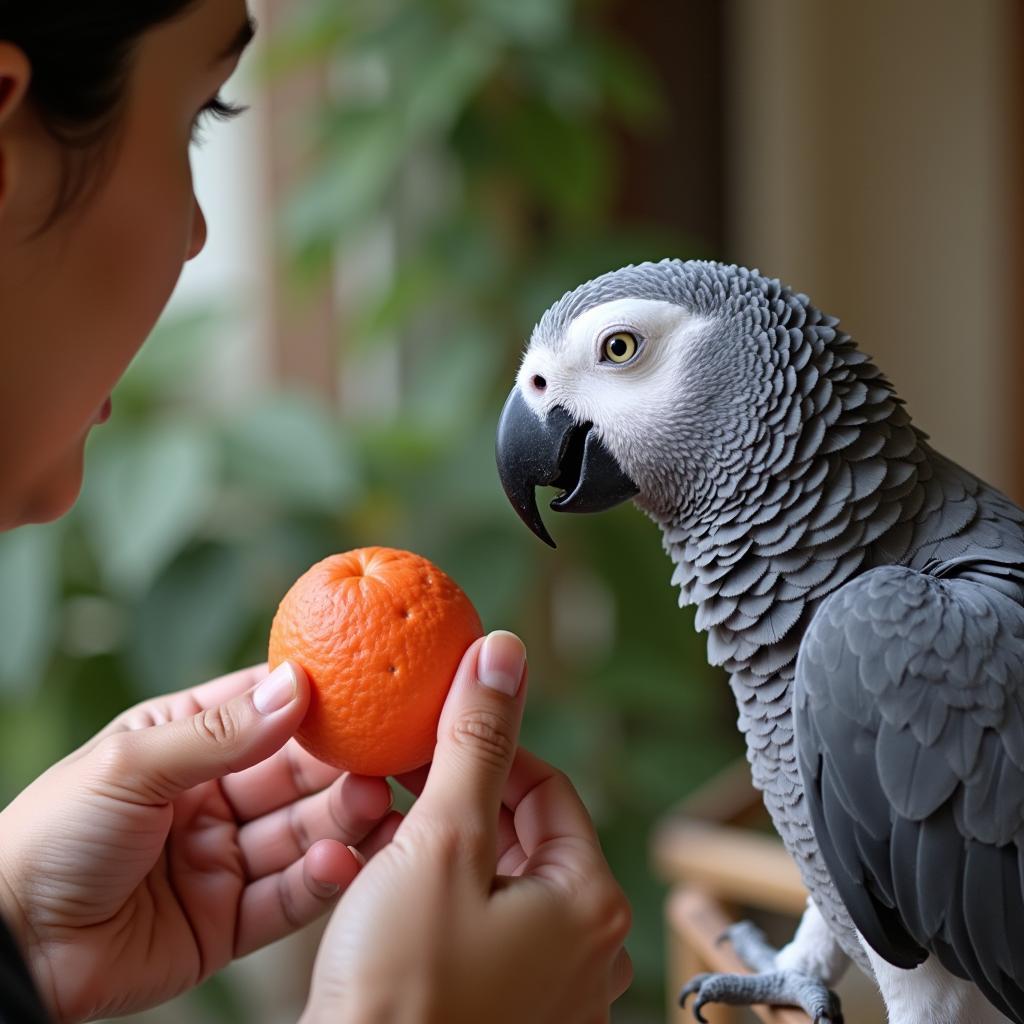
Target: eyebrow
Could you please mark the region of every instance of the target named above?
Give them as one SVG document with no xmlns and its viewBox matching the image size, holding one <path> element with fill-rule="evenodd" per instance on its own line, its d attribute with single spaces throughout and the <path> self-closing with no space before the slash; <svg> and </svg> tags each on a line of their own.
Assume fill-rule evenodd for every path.
<svg viewBox="0 0 1024 1024">
<path fill-rule="evenodd" d="M 219 64 L 231 59 L 239 57 L 252 41 L 256 33 L 257 25 L 255 18 L 249 17 L 246 22 L 242 25 L 228 46 L 217 56 L 215 63 Z"/>
</svg>

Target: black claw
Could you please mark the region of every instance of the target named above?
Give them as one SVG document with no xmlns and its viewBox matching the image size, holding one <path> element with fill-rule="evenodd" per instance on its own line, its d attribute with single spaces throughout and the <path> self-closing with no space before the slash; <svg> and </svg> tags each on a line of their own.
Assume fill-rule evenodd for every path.
<svg viewBox="0 0 1024 1024">
<path fill-rule="evenodd" d="M 843 1015 L 841 1011 L 841 1003 L 836 993 L 829 991 L 829 1005 L 825 1013 L 825 1024 L 844 1024 Z"/>
<path fill-rule="evenodd" d="M 837 1000 L 833 999 L 833 1003 L 830 1008 L 820 1011 L 814 1018 L 814 1024 L 844 1024 L 844 1019 L 842 1014 L 837 1005 Z"/>
<path fill-rule="evenodd" d="M 693 1008 L 693 1013 L 697 1021 L 701 1024 L 708 1024 L 707 1020 L 701 1012 L 702 1008 L 709 1000 L 698 999 Z"/>
<path fill-rule="evenodd" d="M 679 1006 L 685 1007 L 686 1000 L 693 994 L 699 991 L 705 980 L 710 976 L 706 973 L 695 975 L 682 989 L 679 996 Z"/>
</svg>

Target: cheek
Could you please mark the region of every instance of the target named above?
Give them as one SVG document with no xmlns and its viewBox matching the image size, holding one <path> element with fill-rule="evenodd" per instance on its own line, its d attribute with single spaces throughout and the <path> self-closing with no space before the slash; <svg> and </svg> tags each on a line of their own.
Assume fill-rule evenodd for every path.
<svg viewBox="0 0 1024 1024">
<path fill-rule="evenodd" d="M 168 153 L 163 160 L 144 150 L 126 157 L 93 209 L 94 253 L 103 255 L 90 277 L 105 300 L 104 309 L 96 312 L 117 333 L 117 348 L 122 352 L 140 346 L 169 299 L 191 247 L 195 206 L 191 174 L 187 158 Z"/>
<path fill-rule="evenodd" d="M 60 272 L 63 301 L 49 326 L 61 355 L 62 376 L 76 381 L 78 425 L 88 422 L 153 328 L 173 290 L 189 250 L 195 204 L 187 160 L 168 158 L 136 149 L 123 152 L 103 186 L 68 230 L 70 238 Z"/>
<path fill-rule="evenodd" d="M 626 427 L 640 429 L 640 425 L 657 419 L 666 399 L 656 380 L 624 370 L 610 370 L 599 368 L 578 376 L 568 391 L 567 402 L 577 419 L 591 421 L 608 431 L 616 431 Z"/>
<path fill-rule="evenodd" d="M 96 191 L 19 254 L 27 270 L 24 285 L 0 313 L 0 327 L 23 343 L 3 352 L 11 387 L 0 386 L 0 469 L 6 481 L 5 496 L 33 520 L 49 519 L 67 509 L 79 491 L 83 440 L 98 410 L 150 332 L 172 292 L 193 241 L 194 200 L 189 163 L 182 152 L 126 143 Z M 10 517 L 11 509 L 0 509 L 0 520 Z"/>
</svg>

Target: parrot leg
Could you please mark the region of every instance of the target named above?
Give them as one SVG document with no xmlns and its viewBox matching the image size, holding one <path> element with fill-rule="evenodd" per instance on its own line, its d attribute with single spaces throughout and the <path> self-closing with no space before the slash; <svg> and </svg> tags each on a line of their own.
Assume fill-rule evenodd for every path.
<svg viewBox="0 0 1024 1024">
<path fill-rule="evenodd" d="M 790 969 L 822 978 L 829 987 L 833 987 L 841 978 L 850 962 L 850 958 L 839 944 L 827 923 L 812 900 L 808 899 L 805 911 L 792 940 L 778 953 L 772 969 Z M 737 950 L 742 959 L 744 953 Z"/>
<path fill-rule="evenodd" d="M 762 931 L 750 921 L 741 921 L 728 928 L 719 941 L 728 941 L 742 961 L 751 969 L 760 973 L 774 972 L 778 968 L 777 959 L 780 951 L 768 943 Z"/>
<path fill-rule="evenodd" d="M 681 992 L 680 1004 L 684 1006 L 689 996 L 696 994 L 693 1011 L 697 1021 L 705 1021 L 701 1011 L 704 1005 L 714 1002 L 743 1006 L 758 1004 L 773 1006 L 789 1005 L 800 1007 L 818 1024 L 843 1024 L 840 1001 L 827 985 L 845 966 L 846 958 L 837 947 L 816 909 L 810 904 L 794 940 L 781 954 L 769 945 L 760 929 L 749 922 L 741 922 L 729 928 L 721 938 L 731 942 L 738 956 L 756 973 L 751 975 L 725 974 L 701 974 L 692 979 Z M 800 956 L 801 947 L 806 947 L 808 938 L 818 936 L 823 927 L 828 948 L 826 956 Z M 827 980 L 807 969 L 823 967 L 827 961 L 833 968 Z"/>
</svg>

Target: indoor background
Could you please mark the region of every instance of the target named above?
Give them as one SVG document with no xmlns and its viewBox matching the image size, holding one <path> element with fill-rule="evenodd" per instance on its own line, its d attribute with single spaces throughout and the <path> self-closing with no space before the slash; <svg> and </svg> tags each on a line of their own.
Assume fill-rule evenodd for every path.
<svg viewBox="0 0 1024 1024">
<path fill-rule="evenodd" d="M 263 659 L 275 604 L 298 574 L 325 554 L 371 543 L 411 548 L 435 560 L 467 589 L 487 627 L 517 629 L 530 648 L 531 692 L 523 743 L 571 774 L 599 826 L 609 861 L 633 902 L 635 983 L 613 1014 L 623 1024 L 664 1021 L 663 891 L 648 858 L 651 829 L 673 803 L 743 754 L 726 680 L 708 667 L 689 611 L 679 611 L 657 530 L 630 506 L 599 517 L 547 517 L 559 550 L 539 544 L 506 504 L 493 466 L 493 428 L 533 322 L 565 289 L 626 262 L 667 256 L 712 258 L 756 266 L 807 293 L 877 357 L 936 446 L 1020 500 L 1022 339 L 1022 18 L 1014 0 L 648 0 L 252 0 L 262 31 L 227 94 L 253 106 L 242 122 L 210 126 L 194 157 L 198 187 L 211 226 L 208 250 L 187 270 L 169 314 L 115 395 L 115 416 L 90 442 L 86 488 L 76 511 L 60 523 L 0 537 L 0 802 L 132 702 Z M 265 1024 L 296 1019 L 307 983 L 315 930 L 233 966 L 181 1003 L 138 1020 Z"/>
</svg>

